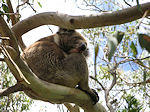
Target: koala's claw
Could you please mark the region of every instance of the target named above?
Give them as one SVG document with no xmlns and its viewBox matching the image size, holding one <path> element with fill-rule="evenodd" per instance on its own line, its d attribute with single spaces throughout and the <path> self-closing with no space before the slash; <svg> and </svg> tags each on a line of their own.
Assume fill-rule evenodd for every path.
<svg viewBox="0 0 150 112">
<path fill-rule="evenodd" d="M 99 101 L 99 97 L 97 92 L 95 91 L 97 90 L 91 89 L 89 90 L 91 91 L 84 90 L 82 89 L 78 86 L 77 88 L 85 92 L 90 96 L 93 101 L 93 105 L 94 105 Z"/>
<path fill-rule="evenodd" d="M 95 105 L 99 100 L 99 97 L 97 92 L 95 91 L 97 90 L 91 89 L 95 95 L 90 95 L 90 96 L 94 102 L 93 104 Z"/>
</svg>

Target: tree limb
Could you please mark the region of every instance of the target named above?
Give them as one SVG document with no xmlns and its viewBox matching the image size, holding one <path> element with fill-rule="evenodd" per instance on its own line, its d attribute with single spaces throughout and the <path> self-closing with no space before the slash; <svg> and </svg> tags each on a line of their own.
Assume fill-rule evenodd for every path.
<svg viewBox="0 0 150 112">
<path fill-rule="evenodd" d="M 9 13 L 14 13 L 12 5 L 10 0 L 6 0 L 8 7 Z M 17 20 L 14 14 L 13 14 L 9 16 L 11 17 L 10 18 L 12 22 L 12 26 L 13 25 L 17 23 Z"/>
<path fill-rule="evenodd" d="M 77 16 L 71 16 L 69 15 L 56 12 L 47 12 L 38 14 L 30 17 L 17 23 L 17 24 L 12 27 L 12 29 L 15 33 L 16 36 L 19 37 L 23 35 L 25 33 L 33 29 L 42 25 L 54 25 L 59 26 L 65 28 L 75 29 L 92 28 L 105 26 L 116 25 L 125 23 L 133 21 L 141 18 L 146 10 L 147 12 L 148 10 L 147 16 L 149 16 L 150 14 L 150 2 L 143 4 L 141 6 L 143 13 L 142 13 L 139 11 L 137 6 L 132 7 L 117 11 L 111 12 L 104 12 L 97 14 L 92 14 L 88 16 L 87 15 Z"/>
<path fill-rule="evenodd" d="M 89 77 L 94 80 L 101 86 L 104 91 L 106 90 L 106 89 L 101 82 L 98 81 L 98 79 L 92 76 Z"/>
<path fill-rule="evenodd" d="M 10 95 L 8 94 L 14 93 L 20 91 L 22 91 L 26 89 L 25 86 L 19 83 L 15 84 L 15 85 L 5 89 L 0 90 L 0 97 Z"/>
<path fill-rule="evenodd" d="M 115 86 L 117 78 L 116 75 L 117 75 L 116 72 L 116 66 L 114 66 L 109 72 L 113 75 L 113 79 L 109 88 L 105 90 L 105 96 L 106 104 L 110 111 L 111 112 L 115 112 L 115 110 L 112 105 L 109 98 L 109 94 L 112 88 Z"/>
<path fill-rule="evenodd" d="M 10 45 L 11 46 L 19 53 L 19 50 L 18 45 L 17 43 L 16 45 L 17 41 L 14 35 L 14 34 L 9 28 L 7 24 L 2 17 L 1 15 L 0 18 L 0 33 L 2 36 L 3 37 L 9 37 L 10 41 L 9 39 Z"/>
<path fill-rule="evenodd" d="M 2 47 L 2 51 L 4 55 L 5 59 L 6 62 L 14 76 L 18 77 L 18 79 L 24 79 L 24 80 L 20 80 L 20 83 L 24 85 L 26 85 L 24 86 L 30 89 L 24 91 L 27 92 L 31 95 L 36 97 L 40 100 L 41 100 L 54 103 L 62 103 L 66 102 L 70 103 L 74 103 L 78 105 L 84 109 L 85 111 L 86 112 L 106 112 L 105 108 L 99 103 L 93 105 L 93 102 L 91 98 L 84 92 L 78 89 L 72 88 L 67 87 L 59 85 L 46 82 L 41 80 L 31 71 L 27 65 L 18 54 L 19 53 L 15 51 L 16 46 L 9 47 L 1 46 Z M 5 34 L 9 34 L 10 39 L 14 39 L 15 37 L 12 33 L 8 26 L 3 26 L 0 25 L 0 32 L 2 32 L 2 37 L 4 33 Z M 0 17 L 0 24 L 7 25 L 8 24 L 2 23 L 5 22 L 1 16 Z M 17 45 L 17 42 L 15 41 L 11 41 L 14 42 L 11 44 L 16 45 Z M 1 30 L 4 27 L 5 27 L 5 30 Z M 21 77 L 23 75 L 25 78 Z M 25 79 L 27 80 L 26 82 Z"/>
<path fill-rule="evenodd" d="M 9 14 L 10 16 L 11 22 L 12 20 L 12 25 L 15 25 L 19 20 L 20 19 L 15 17 L 17 16 L 14 15 L 14 11 L 12 7 L 11 1 L 10 0 L 6 0 L 8 7 L 9 13 L 13 13 L 13 14 Z M 18 43 L 20 46 L 23 51 L 26 47 L 21 37 L 18 38 Z M 20 8 L 18 7 L 17 5 L 18 9 Z M 16 13 L 19 14 L 19 13 L 20 12 Z"/>
<path fill-rule="evenodd" d="M 0 58 L 0 61 L 4 61 L 4 58 Z"/>
<path fill-rule="evenodd" d="M 79 107 L 80 106 L 74 105 L 76 106 L 72 106 L 72 105 L 68 103 L 64 103 L 64 104 L 70 112 L 80 112 Z"/>
</svg>

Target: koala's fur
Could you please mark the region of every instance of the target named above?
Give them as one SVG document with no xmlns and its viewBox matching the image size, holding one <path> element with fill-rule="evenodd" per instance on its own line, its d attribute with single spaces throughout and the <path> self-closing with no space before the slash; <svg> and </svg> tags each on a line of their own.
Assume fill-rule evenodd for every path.
<svg viewBox="0 0 150 112">
<path fill-rule="evenodd" d="M 89 94 L 96 104 L 98 100 L 98 96 L 96 92 L 89 88 L 88 83 L 88 69 L 85 56 L 86 57 L 88 56 L 88 52 L 86 40 L 77 32 L 74 30 L 69 30 L 60 28 L 58 32 L 56 34 L 40 39 L 24 50 L 23 56 L 26 61 L 28 65 L 35 74 L 36 75 L 41 79 L 48 82 L 52 83 L 66 86 L 71 87 L 76 87 L 78 84 L 78 88 L 79 88 Z"/>
</svg>

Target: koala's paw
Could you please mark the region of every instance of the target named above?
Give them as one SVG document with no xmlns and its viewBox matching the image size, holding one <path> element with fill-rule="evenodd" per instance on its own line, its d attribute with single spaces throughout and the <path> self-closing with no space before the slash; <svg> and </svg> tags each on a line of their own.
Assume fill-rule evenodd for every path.
<svg viewBox="0 0 150 112">
<path fill-rule="evenodd" d="M 82 89 L 78 86 L 77 88 L 83 91 L 89 95 L 93 101 L 93 105 L 94 105 L 99 101 L 99 97 L 97 92 L 95 92 L 97 91 L 93 89 L 85 90 Z"/>
</svg>

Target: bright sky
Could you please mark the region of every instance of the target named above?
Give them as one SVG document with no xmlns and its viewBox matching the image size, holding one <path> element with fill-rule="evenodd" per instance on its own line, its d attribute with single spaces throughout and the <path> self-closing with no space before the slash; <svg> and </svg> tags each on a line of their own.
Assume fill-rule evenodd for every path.
<svg viewBox="0 0 150 112">
<path fill-rule="evenodd" d="M 42 5 L 42 7 L 41 9 L 37 3 L 35 5 L 35 9 L 37 9 L 37 12 L 54 12 L 52 11 L 56 12 L 56 11 L 72 15 L 84 15 L 92 13 L 95 13 L 93 12 L 81 10 L 75 6 L 77 5 L 72 1 L 74 0 L 38 0 Z M 49 30 L 47 26 L 45 27 L 41 27 L 33 30 L 29 32 L 23 36 L 23 39 L 26 45 L 30 45 L 31 44 L 35 41 L 42 37 L 44 37 L 52 34 L 50 30 Z M 57 106 L 52 104 L 39 101 L 35 101 L 37 102 L 34 104 L 29 112 L 58 112 Z M 33 15 L 34 14 L 31 8 L 26 8 L 21 11 L 22 19 L 24 19 L 28 17 Z M 51 26 L 51 27 L 55 34 L 56 30 L 57 32 L 57 27 L 55 27 Z M 147 2 L 150 0 L 140 0 L 143 1 Z M 17 2 L 19 0 L 14 0 Z M 76 0 L 79 2 L 80 2 L 80 0 Z M 33 0 L 36 1 L 38 1 L 37 0 Z M 16 5 L 18 5 L 14 3 L 13 3 Z"/>
<path fill-rule="evenodd" d="M 54 1 L 48 0 L 40 0 L 41 5 L 42 3 L 42 7 L 41 9 L 37 3 L 35 5 L 35 9 L 37 9 L 37 12 L 55 12 L 57 11 L 61 13 L 64 13 L 72 15 L 77 15 L 90 14 L 90 11 L 86 11 L 80 10 L 80 9 L 76 7 L 75 3 L 71 0 L 52 0 Z M 42 37 L 43 37 L 47 36 L 51 34 L 51 31 L 47 28 L 49 27 L 43 27 L 41 28 L 42 27 L 35 29 L 28 33 L 24 36 L 23 37 L 24 40 L 27 45 L 30 45 L 34 41 Z M 33 15 L 32 9 L 28 10 L 30 9 L 24 9 L 21 14 L 22 15 L 23 15 L 22 19 L 26 18 Z M 50 27 L 54 32 L 55 33 L 57 31 L 57 27 L 52 26 Z M 31 40 L 29 41 L 28 42 L 29 38 L 28 40 L 29 36 Z M 38 32 L 42 32 L 40 33 L 36 33 Z M 43 32 L 44 30 L 44 33 L 41 33 Z M 93 13 L 92 11 L 91 13 Z"/>
</svg>

